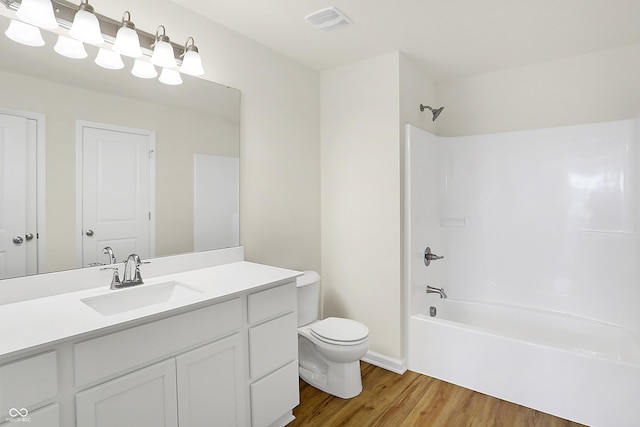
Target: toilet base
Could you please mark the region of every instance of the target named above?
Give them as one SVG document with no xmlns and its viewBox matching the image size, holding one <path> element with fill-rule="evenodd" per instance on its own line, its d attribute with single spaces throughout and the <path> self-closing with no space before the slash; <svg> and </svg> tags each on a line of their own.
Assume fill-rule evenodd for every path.
<svg viewBox="0 0 640 427">
<path fill-rule="evenodd" d="M 362 383 L 360 367 L 360 360 L 353 361 L 355 362 L 341 363 L 331 363 L 327 370 L 316 369 L 316 366 L 303 365 L 299 366 L 299 376 L 310 385 L 320 390 L 337 397 L 345 399 L 350 399 L 360 394 L 362 390 Z"/>
</svg>

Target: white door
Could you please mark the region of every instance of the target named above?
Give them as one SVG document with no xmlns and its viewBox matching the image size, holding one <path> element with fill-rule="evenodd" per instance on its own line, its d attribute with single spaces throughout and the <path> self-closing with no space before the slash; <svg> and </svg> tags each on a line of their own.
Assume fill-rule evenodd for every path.
<svg viewBox="0 0 640 427">
<path fill-rule="evenodd" d="M 154 144 L 153 132 L 144 132 L 85 122 L 81 126 L 81 192 L 81 223 L 80 227 L 82 252 L 82 265 L 87 266 L 93 263 L 106 262 L 107 258 L 102 252 L 104 247 L 110 246 L 120 261 L 124 261 L 129 254 L 137 253 L 142 259 L 154 256 L 153 241 L 153 192 L 154 168 L 152 167 Z"/>
<path fill-rule="evenodd" d="M 34 122 L 18 116 L 0 114 L 0 251 L 0 279 L 5 278 L 35 274 L 37 270 L 36 192 L 35 185 L 36 143 L 34 127 Z"/>
</svg>

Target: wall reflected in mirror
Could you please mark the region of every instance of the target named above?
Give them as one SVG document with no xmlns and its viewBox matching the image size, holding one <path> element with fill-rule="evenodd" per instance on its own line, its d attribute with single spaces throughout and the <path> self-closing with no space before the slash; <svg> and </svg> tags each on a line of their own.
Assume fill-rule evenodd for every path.
<svg viewBox="0 0 640 427">
<path fill-rule="evenodd" d="M 134 60 L 123 58 L 127 66 L 120 70 L 105 70 L 92 63 L 98 48 L 86 46 L 90 58 L 83 60 L 73 60 L 56 54 L 53 49 L 57 36 L 43 31 L 45 47 L 29 47 L 18 44 L 0 34 L 0 48 L 3 58 L 0 68 L 0 110 L 4 113 L 15 111 L 39 114 L 44 120 L 41 130 L 44 134 L 44 155 L 36 169 L 45 187 L 44 193 L 36 199 L 44 202 L 44 218 L 37 218 L 43 229 L 38 231 L 45 245 L 38 255 L 41 259 L 39 273 L 63 270 L 78 267 L 78 233 L 86 230 L 78 230 L 76 157 L 77 121 L 99 122 L 105 125 L 148 130 L 155 133 L 155 203 L 153 210 L 155 233 L 153 252 L 158 257 L 239 244 L 239 219 L 238 212 L 225 230 L 229 238 L 211 237 L 211 245 L 197 237 L 196 223 L 207 225 L 208 210 L 195 221 L 196 191 L 200 194 L 200 203 L 206 196 L 207 184 L 194 185 L 196 178 L 213 180 L 211 187 L 237 196 L 239 192 L 237 174 L 227 183 L 221 181 L 221 174 L 203 172 L 204 158 L 231 159 L 232 164 L 239 165 L 240 94 L 238 90 L 187 75 L 182 76 L 184 83 L 179 86 L 166 86 L 154 79 L 140 79 L 129 74 Z M 109 170 L 116 176 L 128 164 L 125 157 L 109 162 Z M 11 200 L 11 185 L 3 185 L 1 198 Z M 0 30 L 5 31 L 10 20 L 0 15 Z M 127 185 L 120 189 L 123 203 L 127 201 Z M 209 200 L 204 209 L 215 209 L 216 200 Z M 116 254 L 120 262 L 129 254 Z M 196 162 L 200 165 L 200 173 L 196 174 Z M 3 162 L 0 166 L 8 170 Z"/>
</svg>

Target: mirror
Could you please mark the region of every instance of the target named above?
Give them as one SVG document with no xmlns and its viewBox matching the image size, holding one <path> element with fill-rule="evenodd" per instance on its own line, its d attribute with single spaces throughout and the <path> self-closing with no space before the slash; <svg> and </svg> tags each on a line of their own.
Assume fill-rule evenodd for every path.
<svg viewBox="0 0 640 427">
<path fill-rule="evenodd" d="M 206 155 L 239 158 L 240 94 L 238 90 L 187 75 L 182 76 L 184 83 L 178 86 L 167 86 L 154 79 L 140 79 L 129 74 L 134 60 L 123 57 L 126 66 L 120 70 L 106 70 L 93 63 L 98 48 L 86 45 L 89 58 L 76 60 L 60 56 L 52 50 L 58 35 L 42 31 L 46 44 L 42 47 L 29 47 L 13 42 L 0 33 L 0 48 L 3 58 L 0 68 L 0 110 L 16 110 L 43 114 L 45 118 L 45 150 L 44 169 L 38 168 L 38 173 L 44 173 L 46 213 L 45 265 L 38 272 L 53 272 L 77 267 L 76 186 L 76 120 L 96 122 L 116 126 L 155 131 L 155 257 L 194 252 L 194 166 L 196 155 Z M 0 29 L 4 32 L 10 23 L 8 18 L 0 15 Z M 237 179 L 229 184 L 229 191 L 238 192 Z M 113 173 L 118 174 L 118 164 L 112 164 Z M 129 254 L 116 254 L 119 262 Z M 235 217 L 235 225 L 239 230 L 239 218 Z"/>
</svg>

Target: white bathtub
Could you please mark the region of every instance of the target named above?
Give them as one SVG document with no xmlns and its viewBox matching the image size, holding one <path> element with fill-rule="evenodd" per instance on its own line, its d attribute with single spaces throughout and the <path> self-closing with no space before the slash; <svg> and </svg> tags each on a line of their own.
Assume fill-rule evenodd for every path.
<svg viewBox="0 0 640 427">
<path fill-rule="evenodd" d="M 495 304 L 445 299 L 432 295 L 424 310 L 409 317 L 408 334 L 408 367 L 412 370 L 509 401 L 591 426 L 640 427 L 640 341 L 632 332 L 616 326 L 551 312 Z M 430 306 L 436 307 L 436 317 L 430 316 Z"/>
</svg>

